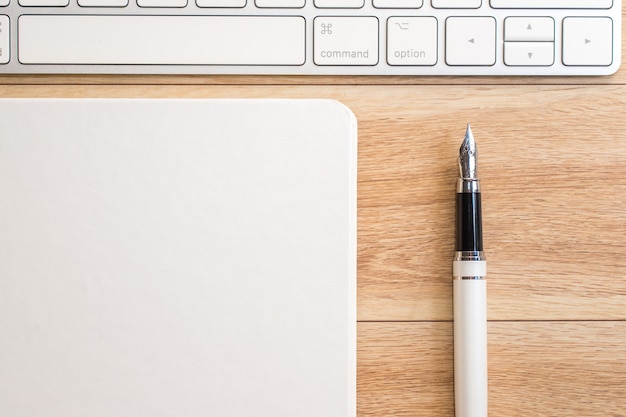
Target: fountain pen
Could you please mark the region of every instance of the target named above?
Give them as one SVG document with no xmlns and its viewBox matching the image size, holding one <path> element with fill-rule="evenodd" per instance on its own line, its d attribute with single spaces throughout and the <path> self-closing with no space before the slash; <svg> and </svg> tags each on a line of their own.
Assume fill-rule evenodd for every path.
<svg viewBox="0 0 626 417">
<path fill-rule="evenodd" d="M 488 391 L 487 356 L 486 284 L 486 264 L 483 248 L 480 182 L 477 176 L 477 154 L 476 145 L 469 123 L 459 153 L 459 162 L 460 177 L 457 184 L 456 201 L 456 249 L 453 265 L 453 308 L 454 330 L 454 371 L 455 417 L 487 417 Z"/>
</svg>

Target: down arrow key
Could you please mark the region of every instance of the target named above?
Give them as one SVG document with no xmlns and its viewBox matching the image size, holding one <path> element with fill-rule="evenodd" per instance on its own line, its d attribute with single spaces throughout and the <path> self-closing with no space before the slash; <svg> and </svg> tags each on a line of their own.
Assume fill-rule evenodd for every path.
<svg viewBox="0 0 626 417">
<path fill-rule="evenodd" d="M 550 42 L 505 42 L 504 57 L 504 61 L 507 66 L 550 66 L 554 64 L 554 43 Z"/>
</svg>

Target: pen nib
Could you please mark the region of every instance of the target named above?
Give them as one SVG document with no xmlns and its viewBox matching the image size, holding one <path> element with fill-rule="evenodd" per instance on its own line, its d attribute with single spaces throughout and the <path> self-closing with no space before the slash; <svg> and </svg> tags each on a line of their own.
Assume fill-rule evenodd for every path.
<svg viewBox="0 0 626 417">
<path fill-rule="evenodd" d="M 470 125 L 468 124 L 464 139 L 459 151 L 459 166 L 461 178 L 468 179 L 477 179 L 477 152 L 475 140 L 472 133 Z"/>
</svg>

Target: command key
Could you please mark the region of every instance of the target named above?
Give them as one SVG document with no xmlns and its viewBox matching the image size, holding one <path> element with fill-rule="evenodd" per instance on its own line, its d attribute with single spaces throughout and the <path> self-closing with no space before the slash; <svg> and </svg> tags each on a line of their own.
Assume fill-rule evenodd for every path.
<svg viewBox="0 0 626 417">
<path fill-rule="evenodd" d="M 314 18 L 314 61 L 316 65 L 371 66 L 378 64 L 378 50 L 379 38 L 378 19 L 374 17 L 330 17 L 325 16 Z"/>
</svg>

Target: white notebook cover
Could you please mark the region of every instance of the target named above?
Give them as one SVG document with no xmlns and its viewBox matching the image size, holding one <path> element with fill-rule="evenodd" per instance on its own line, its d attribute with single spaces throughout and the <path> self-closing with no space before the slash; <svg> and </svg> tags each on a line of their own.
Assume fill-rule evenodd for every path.
<svg viewBox="0 0 626 417">
<path fill-rule="evenodd" d="M 356 121 L 350 110 L 336 102 L 324 100 L 251 100 L 17 99 L 0 101 L 0 417 L 354 417 L 356 413 Z"/>
</svg>

